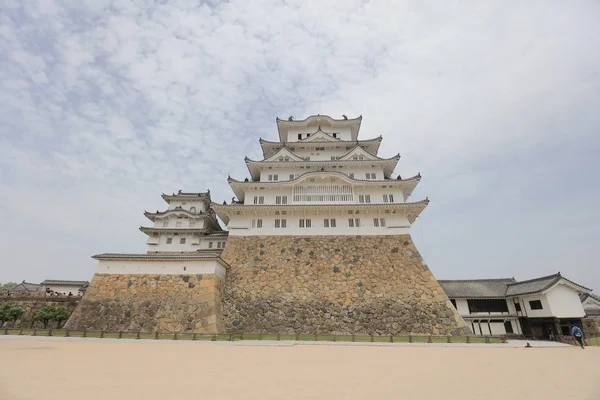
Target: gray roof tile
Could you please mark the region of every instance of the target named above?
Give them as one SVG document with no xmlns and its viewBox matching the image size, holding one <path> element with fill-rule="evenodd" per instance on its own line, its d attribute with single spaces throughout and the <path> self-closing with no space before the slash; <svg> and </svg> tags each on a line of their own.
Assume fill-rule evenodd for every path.
<svg viewBox="0 0 600 400">
<path fill-rule="evenodd" d="M 440 280 L 439 282 L 449 298 L 495 298 L 504 297 L 508 286 L 508 284 L 516 282 L 513 278 L 506 278 L 502 279 L 491 279 L 469 280 Z"/>
</svg>

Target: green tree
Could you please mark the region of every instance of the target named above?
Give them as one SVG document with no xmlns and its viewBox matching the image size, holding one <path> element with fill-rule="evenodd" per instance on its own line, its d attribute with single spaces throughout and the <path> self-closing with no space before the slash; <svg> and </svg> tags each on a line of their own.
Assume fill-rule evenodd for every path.
<svg viewBox="0 0 600 400">
<path fill-rule="evenodd" d="M 40 321 L 43 323 L 44 329 L 46 329 L 50 321 L 57 321 L 59 326 L 60 326 L 62 322 L 66 320 L 69 316 L 68 310 L 64 307 L 47 306 L 39 310 L 34 311 L 32 315 L 32 321 Z"/>
<path fill-rule="evenodd" d="M 2 304 L 0 307 L 0 327 L 7 321 L 13 321 L 13 327 L 16 322 L 24 313 L 24 312 L 21 308 L 7 304 Z"/>
<path fill-rule="evenodd" d="M 18 283 L 14 282 L 9 282 L 2 284 L 1 282 L 0 285 L 0 290 L 8 290 L 13 288 L 19 285 Z"/>
<path fill-rule="evenodd" d="M 56 307 L 54 316 L 53 320 L 57 321 L 57 327 L 61 327 L 62 323 L 69 318 L 69 314 L 68 310 L 64 307 Z"/>
</svg>

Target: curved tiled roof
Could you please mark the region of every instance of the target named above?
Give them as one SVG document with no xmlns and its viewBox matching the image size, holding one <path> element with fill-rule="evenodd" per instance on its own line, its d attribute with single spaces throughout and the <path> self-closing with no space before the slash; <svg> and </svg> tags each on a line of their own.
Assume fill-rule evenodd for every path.
<svg viewBox="0 0 600 400">
<path fill-rule="evenodd" d="M 438 281 L 449 298 L 500 298 L 505 297 L 507 288 L 509 284 L 516 282 L 515 278 L 503 278 L 499 279 L 488 279 L 466 280 L 438 280 Z"/>
<path fill-rule="evenodd" d="M 39 284 L 42 285 L 56 285 L 75 286 L 83 286 L 90 283 L 87 281 L 80 281 L 60 280 L 45 280 Z"/>
<path fill-rule="evenodd" d="M 420 173 L 412 177 L 404 179 L 390 179 L 378 180 L 364 179 L 352 178 L 347 174 L 337 171 L 310 171 L 299 175 L 293 179 L 288 180 L 274 181 L 265 182 L 257 181 L 242 181 L 234 179 L 235 178 L 228 177 L 228 183 L 254 184 L 267 185 L 275 185 L 283 183 L 298 182 L 300 179 L 309 175 L 323 173 L 340 175 L 347 179 L 351 181 L 358 182 L 362 182 L 378 184 L 387 184 L 397 182 L 407 182 L 420 181 L 421 177 Z"/>
</svg>

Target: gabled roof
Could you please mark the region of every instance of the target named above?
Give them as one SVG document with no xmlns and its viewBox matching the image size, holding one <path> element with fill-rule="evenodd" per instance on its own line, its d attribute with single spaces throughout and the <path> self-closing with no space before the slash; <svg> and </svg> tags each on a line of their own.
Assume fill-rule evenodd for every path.
<svg viewBox="0 0 600 400">
<path fill-rule="evenodd" d="M 287 140 L 287 134 L 290 129 L 297 128 L 320 127 L 327 127 L 330 131 L 340 127 L 349 128 L 351 133 L 351 139 L 356 141 L 362 120 L 362 116 L 352 119 L 345 118 L 341 119 L 334 119 L 328 116 L 322 115 L 313 115 L 301 120 L 294 120 L 290 118 L 286 120 L 276 118 L 276 121 L 280 139 L 282 142 Z"/>
<path fill-rule="evenodd" d="M 440 280 L 438 281 L 448 297 L 451 298 L 501 298 L 505 297 L 506 291 L 509 284 L 517 281 L 513 278 L 502 278 L 500 279 L 486 279 L 464 280 Z"/>
<path fill-rule="evenodd" d="M 360 156 L 365 157 L 366 160 L 381 160 L 383 159 L 379 157 L 369 153 L 359 146 L 355 146 L 355 147 L 342 156 L 335 158 L 338 160 L 342 161 L 351 160 L 355 156 Z M 400 158 L 400 154 L 397 154 L 397 157 Z"/>
<path fill-rule="evenodd" d="M 180 214 L 184 214 L 193 218 L 208 218 L 211 216 L 207 213 L 201 212 L 192 213 L 192 212 L 181 207 L 177 207 L 174 209 L 168 209 L 170 210 L 152 212 L 144 211 L 144 215 L 151 221 L 155 221 L 155 219 L 170 215 L 171 214 L 177 215 Z"/>
<path fill-rule="evenodd" d="M 209 203 L 211 202 L 210 194 L 210 190 L 207 190 L 207 192 L 182 192 L 180 189 L 177 194 L 174 193 L 170 195 L 163 193 L 161 196 L 169 205 L 172 200 L 200 200 Z"/>
<path fill-rule="evenodd" d="M 46 285 L 44 286 L 53 285 L 70 286 L 74 286 L 81 287 L 90 283 L 87 281 L 80 281 L 60 280 L 45 280 L 39 285 Z"/>
<path fill-rule="evenodd" d="M 8 290 L 8 292 L 36 292 L 41 290 L 41 285 L 32 283 L 29 283 L 24 281 L 21 283 L 13 288 Z"/>
<path fill-rule="evenodd" d="M 560 273 L 515 283 L 509 286 L 506 293 L 507 296 L 517 296 L 542 292 L 548 289 L 563 280 L 582 291 L 591 291 L 591 290 L 565 278 Z"/>
<path fill-rule="evenodd" d="M 277 162 L 279 158 L 283 157 L 287 157 L 292 161 L 304 161 L 304 158 L 297 155 L 292 152 L 287 148 L 283 147 L 273 155 L 263 161 L 271 162 L 272 161 Z"/>
<path fill-rule="evenodd" d="M 297 141 L 296 143 L 321 142 L 339 142 L 342 140 L 339 138 L 334 138 L 331 134 L 336 132 L 325 132 L 321 129 L 320 125 L 315 132 L 305 132 L 311 135 L 303 139 Z"/>
</svg>

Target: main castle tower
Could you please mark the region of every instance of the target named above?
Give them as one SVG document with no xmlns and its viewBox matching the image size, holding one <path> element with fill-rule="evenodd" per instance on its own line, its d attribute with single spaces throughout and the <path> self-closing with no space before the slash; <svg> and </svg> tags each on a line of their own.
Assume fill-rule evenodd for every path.
<svg viewBox="0 0 600 400">
<path fill-rule="evenodd" d="M 406 179 L 391 176 L 401 156 L 382 158 L 377 155 L 382 138 L 358 140 L 362 117 L 337 119 L 319 115 L 297 121 L 277 119 L 279 142 L 260 140 L 264 159 L 257 161 L 245 158 L 250 177 L 240 180 L 229 178 L 229 183 L 237 199 L 230 204 L 212 204 L 213 209 L 229 229 L 229 238 L 221 257 L 229 266 L 222 294 L 222 329 L 227 332 L 367 334 L 457 334 L 466 332 L 466 325 L 422 259 L 409 234 L 411 225 L 428 204 L 428 199 L 416 202 L 407 202 L 421 175 Z"/>
</svg>

